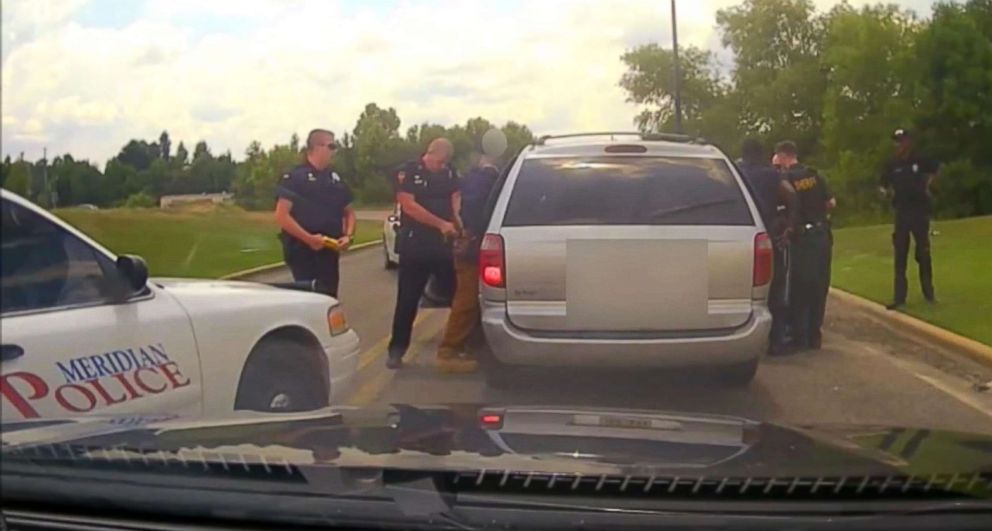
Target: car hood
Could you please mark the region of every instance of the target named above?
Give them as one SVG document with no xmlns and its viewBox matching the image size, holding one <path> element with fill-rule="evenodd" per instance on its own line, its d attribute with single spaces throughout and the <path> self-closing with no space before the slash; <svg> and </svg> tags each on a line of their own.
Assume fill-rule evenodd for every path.
<svg viewBox="0 0 992 531">
<path fill-rule="evenodd" d="M 494 471 L 575 476 L 674 477 L 855 478 L 953 476 L 992 473 L 992 437 L 968 433 L 900 427 L 868 426 L 799 426 L 753 421 L 736 417 L 638 410 L 462 405 L 429 406 L 395 405 L 372 408 L 329 408 L 311 413 L 287 415 L 239 413 L 222 420 L 187 419 L 168 416 L 94 417 L 68 420 L 42 420 L 1 424 L 5 470 L 20 462 L 55 462 L 94 463 L 100 460 L 144 461 L 151 452 L 159 463 L 212 462 L 279 463 L 287 466 L 490 473 Z"/>
<path fill-rule="evenodd" d="M 289 282 L 272 284 L 231 280 L 175 278 L 157 278 L 150 278 L 150 282 L 160 287 L 183 302 L 195 305 L 205 304 L 209 306 L 220 300 L 237 301 L 236 304 L 266 304 L 282 302 L 286 303 L 304 301 L 310 301 L 321 304 L 326 304 L 329 295 L 312 291 L 311 287 Z"/>
<path fill-rule="evenodd" d="M 234 291 L 241 291 L 248 290 L 255 291 L 262 290 L 267 292 L 279 288 L 266 284 L 251 282 L 231 280 L 203 279 L 159 277 L 154 277 L 149 280 L 155 284 L 171 291 L 203 291 L 216 292 L 217 290 Z"/>
</svg>

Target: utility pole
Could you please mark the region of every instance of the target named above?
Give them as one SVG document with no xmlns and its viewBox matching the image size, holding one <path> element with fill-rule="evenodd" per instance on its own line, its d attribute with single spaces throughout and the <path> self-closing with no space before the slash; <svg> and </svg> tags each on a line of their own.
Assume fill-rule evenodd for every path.
<svg viewBox="0 0 992 531">
<path fill-rule="evenodd" d="M 673 43 L 674 75 L 674 103 L 675 125 L 675 133 L 682 135 L 683 131 L 681 101 L 681 77 L 677 31 L 676 0 L 671 0 L 672 34 Z"/>
</svg>

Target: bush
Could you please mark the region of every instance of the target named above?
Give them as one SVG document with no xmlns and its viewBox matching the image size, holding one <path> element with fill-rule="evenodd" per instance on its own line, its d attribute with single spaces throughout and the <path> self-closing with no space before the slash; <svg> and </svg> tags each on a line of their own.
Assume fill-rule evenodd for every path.
<svg viewBox="0 0 992 531">
<path fill-rule="evenodd" d="M 385 177 L 379 176 L 372 176 L 365 181 L 361 187 L 356 192 L 356 199 L 359 203 L 367 205 L 384 204 L 391 203 L 394 199 L 394 192 L 393 188 Z"/>
<path fill-rule="evenodd" d="M 935 211 L 940 218 L 953 218 L 975 216 L 992 213 L 992 174 L 989 169 L 975 167 L 969 159 L 957 159 L 942 166 L 933 188 Z"/>
<path fill-rule="evenodd" d="M 140 192 L 131 195 L 127 198 L 124 204 L 125 208 L 153 208 L 158 206 L 158 203 L 156 199 L 150 195 L 144 192 Z"/>
</svg>

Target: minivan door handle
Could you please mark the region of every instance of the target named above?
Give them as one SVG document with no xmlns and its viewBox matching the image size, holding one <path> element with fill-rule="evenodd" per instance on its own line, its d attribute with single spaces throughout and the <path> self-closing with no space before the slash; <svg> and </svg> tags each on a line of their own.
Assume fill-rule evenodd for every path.
<svg viewBox="0 0 992 531">
<path fill-rule="evenodd" d="M 9 361 L 17 358 L 21 356 L 25 353 L 23 348 L 18 345 L 8 344 L 0 345 L 0 361 Z"/>
</svg>

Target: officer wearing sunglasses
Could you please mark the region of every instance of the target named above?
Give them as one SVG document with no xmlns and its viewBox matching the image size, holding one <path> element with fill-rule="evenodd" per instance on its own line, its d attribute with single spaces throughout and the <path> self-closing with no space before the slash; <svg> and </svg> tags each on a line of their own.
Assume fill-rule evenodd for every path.
<svg viewBox="0 0 992 531">
<path fill-rule="evenodd" d="M 280 238 L 283 244 L 284 258 L 296 281 L 315 281 L 318 290 L 337 298 L 339 280 L 339 253 L 351 245 L 356 225 L 356 217 L 351 205 L 353 197 L 349 188 L 331 168 L 337 149 L 333 132 L 315 128 L 308 134 L 304 162 L 282 175 L 277 186 L 276 220 L 281 229 Z"/>
</svg>

